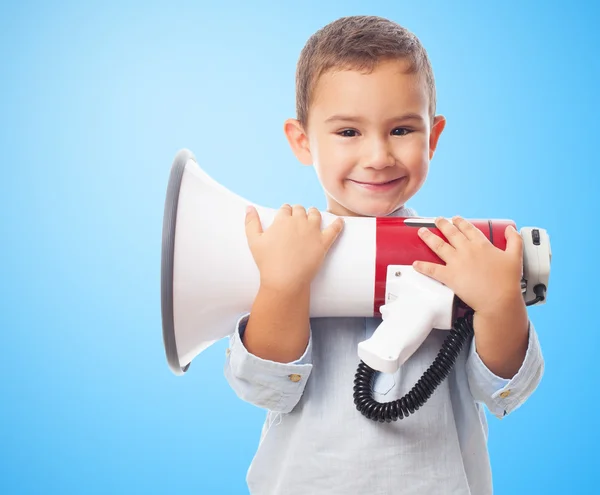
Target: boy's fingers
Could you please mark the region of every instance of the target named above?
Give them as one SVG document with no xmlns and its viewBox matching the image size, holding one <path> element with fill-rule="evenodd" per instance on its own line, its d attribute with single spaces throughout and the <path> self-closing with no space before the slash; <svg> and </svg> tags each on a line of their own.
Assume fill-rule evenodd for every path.
<svg viewBox="0 0 600 495">
<path fill-rule="evenodd" d="M 310 207 L 307 212 L 307 216 L 308 220 L 317 224 L 320 226 L 322 220 L 320 211 L 316 208 L 314 207 Z"/>
<path fill-rule="evenodd" d="M 420 261 L 414 261 L 412 265 L 414 269 L 418 272 L 431 278 L 447 286 L 446 273 L 446 267 L 443 265 L 437 263 Z"/>
<path fill-rule="evenodd" d="M 305 208 L 301 205 L 294 205 L 292 209 L 292 216 L 300 218 L 306 218 L 307 214 Z"/>
<path fill-rule="evenodd" d="M 250 238 L 263 233 L 262 226 L 257 210 L 253 206 L 249 205 L 246 210 L 245 225 L 245 229 L 247 237 Z"/>
<path fill-rule="evenodd" d="M 505 235 L 507 242 L 506 251 L 516 256 L 522 257 L 523 253 L 523 241 L 521 235 L 510 224 L 505 231 Z"/>
<path fill-rule="evenodd" d="M 281 206 L 281 207 L 278 211 L 277 215 L 276 216 L 280 217 L 291 216 L 292 214 L 292 208 L 289 204 L 285 204 Z"/>
<path fill-rule="evenodd" d="M 324 229 L 322 233 L 325 245 L 328 251 L 342 231 L 344 226 L 344 222 L 342 218 L 338 217 L 334 222 Z"/>
<path fill-rule="evenodd" d="M 465 237 L 471 241 L 487 241 L 489 242 L 487 237 L 483 234 L 484 233 L 472 224 L 472 223 L 457 215 L 452 218 L 452 222 L 454 223 L 465 236 Z"/>
</svg>

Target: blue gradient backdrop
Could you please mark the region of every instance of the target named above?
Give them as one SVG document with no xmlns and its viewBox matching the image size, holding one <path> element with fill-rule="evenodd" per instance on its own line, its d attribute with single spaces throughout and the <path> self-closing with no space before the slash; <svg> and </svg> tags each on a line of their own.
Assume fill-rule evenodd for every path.
<svg viewBox="0 0 600 495">
<path fill-rule="evenodd" d="M 549 229 L 553 243 L 553 270 L 547 306 L 529 309 L 541 336 L 547 369 L 542 384 L 525 406 L 502 421 L 490 418 L 490 448 L 496 494 L 596 494 L 598 432 L 596 283 L 600 275 L 597 262 L 598 165 L 596 157 L 599 73 L 598 8 L 584 2 L 459 2 L 370 2 L 349 1 L 336 3 L 196 2 L 2 2 L 0 9 L 0 212 L 1 227 L 0 492 L 8 494 L 127 493 L 245 494 L 245 473 L 257 444 L 264 413 L 237 399 L 222 375 L 226 341 L 217 343 L 194 362 L 187 377 L 175 377 L 168 369 L 163 351 L 160 308 L 160 253 L 164 196 L 172 159 L 180 148 L 190 148 L 213 178 L 242 196 L 272 208 L 289 201 L 325 207 L 313 170 L 298 165 L 283 136 L 282 121 L 294 114 L 294 74 L 297 57 L 308 35 L 339 16 L 370 13 L 390 17 L 416 32 L 429 51 L 437 77 L 439 108 L 449 121 L 424 188 L 410 204 L 423 215 L 513 218 L 519 226 L 534 224 Z"/>
</svg>

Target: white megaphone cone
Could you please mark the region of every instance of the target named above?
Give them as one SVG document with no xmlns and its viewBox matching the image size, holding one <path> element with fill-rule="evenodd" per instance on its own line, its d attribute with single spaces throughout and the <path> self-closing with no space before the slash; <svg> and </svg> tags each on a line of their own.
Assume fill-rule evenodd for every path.
<svg viewBox="0 0 600 495">
<path fill-rule="evenodd" d="M 249 311 L 259 286 L 259 273 L 247 244 L 244 226 L 246 206 L 252 203 L 236 195 L 213 180 L 198 166 L 191 152 L 184 150 L 177 155 L 171 171 L 166 200 L 163 233 L 162 285 L 163 333 L 169 365 L 174 372 L 182 373 L 195 356 L 215 342 L 232 333 L 239 317 Z M 372 316 L 374 312 L 373 304 L 375 272 L 375 223 L 373 219 L 349 218 L 346 222 L 344 234 L 331 249 L 311 288 L 311 316 Z M 253 205 L 257 208 L 264 230 L 273 222 L 277 210 Z M 329 225 L 337 217 L 322 212 L 323 227 Z"/>
<path fill-rule="evenodd" d="M 174 373 L 183 374 L 193 359 L 213 343 L 232 334 L 239 318 L 249 312 L 259 286 L 259 273 L 247 244 L 244 224 L 246 207 L 252 203 L 236 195 L 212 179 L 201 169 L 191 151 L 183 150 L 177 154 L 171 169 L 166 198 L 163 225 L 161 280 L 163 339 L 168 363 Z M 310 317 L 383 317 L 389 324 L 358 348 L 359 357 L 368 365 L 380 371 L 394 372 L 421 343 L 432 328 L 450 329 L 456 306 L 454 295 L 447 287 L 411 270 L 414 260 L 442 262 L 417 236 L 417 227 L 424 225 L 436 231 L 433 219 L 389 217 L 379 218 L 345 217 L 344 229 L 329 252 L 321 269 L 311 286 Z M 536 274 L 531 269 L 524 291 L 533 294 L 532 279 L 547 286 L 549 271 L 549 242 L 545 231 L 535 228 L 538 249 L 534 253 Z M 470 220 L 500 249 L 506 248 L 504 231 L 510 220 Z M 264 230 L 272 223 L 277 210 L 256 205 Z M 335 216 L 322 211 L 323 228 L 335 221 Z"/>
</svg>

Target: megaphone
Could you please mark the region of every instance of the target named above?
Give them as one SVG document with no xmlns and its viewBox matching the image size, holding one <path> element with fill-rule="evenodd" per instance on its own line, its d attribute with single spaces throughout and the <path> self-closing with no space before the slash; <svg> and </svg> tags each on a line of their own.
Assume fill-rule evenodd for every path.
<svg viewBox="0 0 600 495">
<path fill-rule="evenodd" d="M 230 191 L 214 180 L 200 167 L 191 151 L 185 149 L 178 152 L 171 167 L 165 202 L 162 245 L 161 293 L 163 340 L 169 368 L 177 375 L 185 374 L 195 357 L 219 340 L 232 334 L 240 317 L 249 312 L 259 286 L 259 273 L 247 244 L 244 223 L 246 207 L 252 203 Z M 329 252 L 321 269 L 311 285 L 310 317 L 380 317 L 384 320 L 371 339 L 359 344 L 358 356 L 372 370 L 393 373 L 423 341 L 432 328 L 452 330 L 454 317 L 462 305 L 450 289 L 412 269 L 415 260 L 443 263 L 417 235 L 418 228 L 425 225 L 437 234 L 433 218 L 415 217 L 383 217 L 373 218 L 345 217 L 344 229 Z M 524 243 L 524 263 L 522 291 L 529 304 L 543 304 L 548 283 L 551 254 L 548 234 L 544 229 L 527 227 L 520 230 Z M 516 226 L 511 220 L 468 220 L 486 235 L 497 248 L 506 249 L 504 231 L 508 225 Z M 255 205 L 265 230 L 273 221 L 277 210 Z M 336 219 L 334 215 L 322 211 L 323 229 Z"/>
</svg>

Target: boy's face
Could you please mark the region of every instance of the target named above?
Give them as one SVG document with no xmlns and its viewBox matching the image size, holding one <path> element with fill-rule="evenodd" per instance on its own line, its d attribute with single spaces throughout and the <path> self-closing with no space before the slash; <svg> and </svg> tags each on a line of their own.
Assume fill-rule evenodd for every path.
<svg viewBox="0 0 600 495">
<path fill-rule="evenodd" d="M 295 154 L 302 163 L 314 166 L 327 198 L 327 210 L 337 215 L 354 216 L 386 216 L 405 204 L 420 188 L 426 179 L 429 163 L 446 120 L 440 116 L 436 117 L 432 125 L 429 114 L 429 99 L 426 86 L 418 74 L 406 74 L 406 61 L 396 60 L 379 64 L 375 70 L 368 74 L 353 70 L 331 71 L 321 76 L 315 87 L 306 131 L 293 119 L 286 121 L 285 130 Z"/>
</svg>

